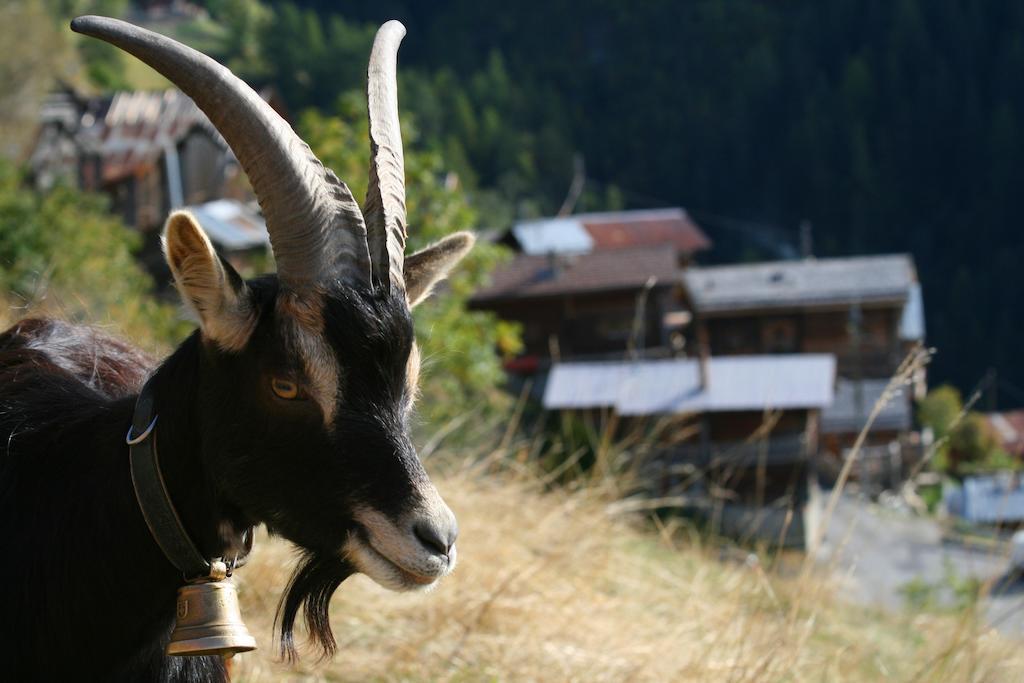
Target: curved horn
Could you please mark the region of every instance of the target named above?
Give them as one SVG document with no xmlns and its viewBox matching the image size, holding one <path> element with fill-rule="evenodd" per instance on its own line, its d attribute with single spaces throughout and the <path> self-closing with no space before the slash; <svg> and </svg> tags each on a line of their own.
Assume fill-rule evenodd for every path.
<svg viewBox="0 0 1024 683">
<path fill-rule="evenodd" d="M 74 31 L 106 41 L 131 54 L 158 71 L 191 97 L 223 136 L 249 178 L 264 215 L 278 267 L 278 275 L 283 285 L 298 292 L 329 278 L 337 277 L 343 268 L 366 280 L 370 274 L 365 225 L 358 205 L 347 186 L 326 168 L 289 126 L 256 92 L 216 61 L 176 41 L 116 19 L 86 15 L 72 20 L 71 27 Z"/>
<path fill-rule="evenodd" d="M 385 286 L 390 282 L 404 289 L 403 272 L 406 226 L 404 159 L 398 110 L 397 85 L 397 54 L 400 43 L 406 32 L 405 28 L 400 22 L 392 20 L 381 26 L 376 35 L 369 62 L 367 90 L 371 155 L 368 190 L 364 207 L 370 256 L 375 279 Z"/>
</svg>

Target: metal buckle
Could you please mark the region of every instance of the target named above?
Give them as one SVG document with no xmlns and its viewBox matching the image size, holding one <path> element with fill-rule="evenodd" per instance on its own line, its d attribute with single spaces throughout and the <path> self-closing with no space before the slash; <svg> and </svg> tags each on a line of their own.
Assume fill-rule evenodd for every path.
<svg viewBox="0 0 1024 683">
<path fill-rule="evenodd" d="M 155 427 L 159 415 L 156 415 L 142 434 L 135 437 L 131 436 L 135 425 L 130 426 L 125 438 L 126 444 L 130 446 L 138 444 L 145 440 L 151 433 Z"/>
</svg>

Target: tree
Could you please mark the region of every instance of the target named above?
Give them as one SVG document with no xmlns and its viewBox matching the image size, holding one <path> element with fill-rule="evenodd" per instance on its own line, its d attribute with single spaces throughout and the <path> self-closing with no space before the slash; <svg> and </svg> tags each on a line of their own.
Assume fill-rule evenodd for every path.
<svg viewBox="0 0 1024 683">
<path fill-rule="evenodd" d="M 931 390 L 918 404 L 918 418 L 922 425 L 930 427 L 936 440 L 948 438 L 949 432 L 959 417 L 963 409 L 963 403 L 961 393 L 955 387 L 948 385 L 943 385 Z"/>
<path fill-rule="evenodd" d="M 949 385 L 942 385 L 932 390 L 918 405 L 918 418 L 922 424 L 932 429 L 937 445 L 934 466 L 955 476 L 961 476 L 971 471 L 1004 468 L 1010 461 L 1000 450 L 997 436 L 986 418 L 977 412 L 965 412 L 961 392 Z"/>
<path fill-rule="evenodd" d="M 0 4 L 0 45 L 4 45 L 4 55 L 0 62 L 0 156 L 8 158 L 16 157 L 36 126 L 40 103 L 57 77 L 68 66 L 70 54 L 54 20 L 39 3 L 28 0 L 14 0 Z"/>
</svg>

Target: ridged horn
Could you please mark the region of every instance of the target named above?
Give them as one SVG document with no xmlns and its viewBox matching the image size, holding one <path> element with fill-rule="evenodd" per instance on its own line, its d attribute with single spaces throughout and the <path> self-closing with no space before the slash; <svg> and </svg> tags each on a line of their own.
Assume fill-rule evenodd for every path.
<svg viewBox="0 0 1024 683">
<path fill-rule="evenodd" d="M 369 62 L 367 91 L 371 156 L 367 196 L 364 205 L 368 244 L 375 280 L 386 287 L 390 283 L 404 289 L 403 265 L 406 236 L 406 219 L 404 158 L 398 110 L 397 75 L 397 51 L 406 31 L 400 22 L 393 20 L 383 24 L 376 34 Z"/>
<path fill-rule="evenodd" d="M 226 140 L 250 180 L 266 221 L 283 286 L 300 292 L 326 280 L 351 275 L 367 280 L 371 274 L 364 219 L 348 187 L 321 163 L 285 121 L 247 85 L 215 60 L 178 42 L 120 20 L 95 16 L 82 16 L 71 21 L 71 30 L 109 42 L 151 66 L 192 98 Z"/>
</svg>

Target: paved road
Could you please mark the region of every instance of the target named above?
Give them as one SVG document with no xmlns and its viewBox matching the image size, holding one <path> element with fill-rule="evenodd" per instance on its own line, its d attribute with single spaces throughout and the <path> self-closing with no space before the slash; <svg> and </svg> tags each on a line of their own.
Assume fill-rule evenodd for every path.
<svg viewBox="0 0 1024 683">
<path fill-rule="evenodd" d="M 978 549 L 943 541 L 940 527 L 934 520 L 915 516 L 906 511 L 884 508 L 845 494 L 841 499 L 826 535 L 820 559 L 838 573 L 850 598 L 864 603 L 882 605 L 892 609 L 906 609 L 907 601 L 901 589 L 914 580 L 948 588 L 950 575 L 962 578 L 973 577 L 993 584 L 993 595 L 986 601 L 985 609 L 990 621 L 1003 632 L 1019 636 L 1024 635 L 1024 582 L 1001 580 L 1007 568 L 1007 552 Z M 952 600 L 952 591 L 943 590 L 945 600 Z"/>
</svg>

